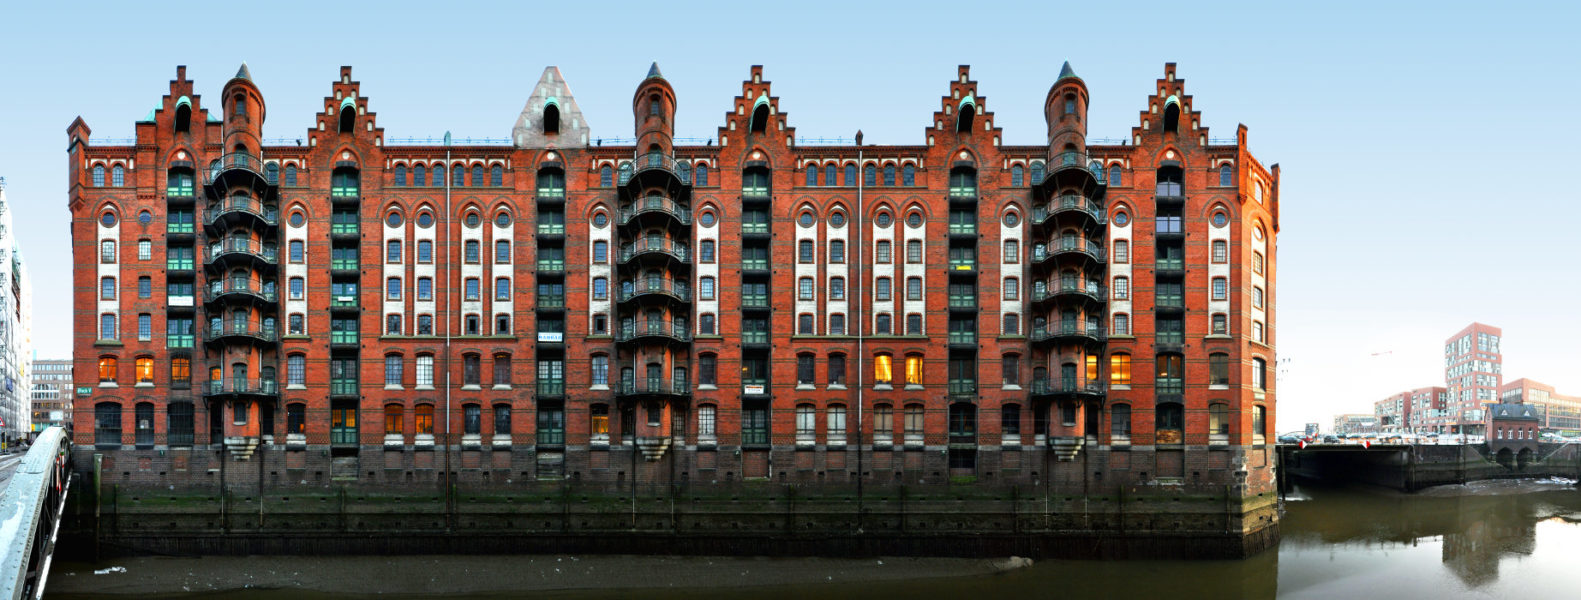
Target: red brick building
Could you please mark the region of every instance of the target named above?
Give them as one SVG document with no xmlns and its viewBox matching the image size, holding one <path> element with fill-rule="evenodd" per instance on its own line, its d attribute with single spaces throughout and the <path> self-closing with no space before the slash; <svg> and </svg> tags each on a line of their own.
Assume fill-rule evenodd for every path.
<svg viewBox="0 0 1581 600">
<path fill-rule="evenodd" d="M 1454 426 L 1452 432 L 1483 436 L 1487 431 L 1486 407 L 1498 402 L 1502 381 L 1502 354 L 1500 347 L 1502 332 L 1500 328 L 1478 323 L 1472 323 L 1446 341 L 1445 352 L 1445 379 Z"/>
<path fill-rule="evenodd" d="M 1279 174 L 1250 155 L 1244 126 L 1229 140 L 1212 139 L 1172 63 L 1140 99 L 1136 124 L 1121 144 L 1087 145 L 1088 88 L 1066 65 L 1046 96 L 1047 145 L 1007 146 L 983 91 L 960 66 L 913 146 L 804 144 L 757 66 L 706 143 L 675 144 L 676 92 L 655 66 L 635 87 L 633 138 L 597 141 L 558 69 L 548 68 L 506 143 L 413 145 L 389 138 L 348 67 L 343 67 L 298 144 L 268 144 L 260 135 L 267 104 L 244 66 L 209 103 L 182 69 L 129 143 L 96 144 L 81 118 L 68 127 L 77 379 L 76 442 L 106 455 L 108 473 L 172 483 L 201 480 L 222 461 L 264 460 L 281 485 L 334 478 L 381 483 L 435 482 L 447 467 L 465 482 L 567 477 L 590 481 L 854 481 L 939 482 L 952 475 L 985 481 L 1101 484 L 1200 483 L 1260 494 L 1272 490 L 1272 430 Z"/>
</svg>

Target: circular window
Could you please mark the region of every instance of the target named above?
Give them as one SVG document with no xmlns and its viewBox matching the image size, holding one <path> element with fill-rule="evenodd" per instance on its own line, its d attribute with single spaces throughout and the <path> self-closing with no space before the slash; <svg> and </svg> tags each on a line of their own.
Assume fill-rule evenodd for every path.
<svg viewBox="0 0 1581 600">
<path fill-rule="evenodd" d="M 495 226 L 502 228 L 510 226 L 511 222 L 511 218 L 509 214 L 504 212 L 501 212 L 495 217 Z"/>
<path fill-rule="evenodd" d="M 387 226 L 393 228 L 400 227 L 403 223 L 403 219 L 401 214 L 397 212 L 391 212 L 387 217 Z"/>
<path fill-rule="evenodd" d="M 831 215 L 829 220 L 832 226 L 836 228 L 844 227 L 845 221 L 845 217 L 843 213 L 837 212 Z"/>
<path fill-rule="evenodd" d="M 1118 226 L 1126 226 L 1129 221 L 1129 217 L 1127 213 L 1122 211 L 1123 212 L 1117 212 L 1114 217 L 1114 223 Z"/>
<path fill-rule="evenodd" d="M 300 212 L 293 212 L 289 219 L 290 225 L 294 227 L 300 227 L 304 225 L 305 221 L 305 215 Z"/>
<path fill-rule="evenodd" d="M 907 225 L 913 228 L 921 227 L 922 223 L 922 218 L 919 212 L 911 212 L 907 218 Z"/>
<path fill-rule="evenodd" d="M 1264 239 L 1264 231 L 1259 227 L 1254 229 L 1253 235 L 1255 239 L 1260 241 Z"/>
<path fill-rule="evenodd" d="M 803 212 L 798 219 L 799 224 L 803 227 L 812 227 L 814 220 L 812 214 L 809 212 Z"/>
<path fill-rule="evenodd" d="M 480 222 L 480 216 L 475 212 L 466 214 L 464 222 L 468 228 L 475 228 L 479 226 Z"/>
<path fill-rule="evenodd" d="M 117 220 L 115 214 L 109 211 L 107 211 L 101 215 L 101 224 L 105 227 L 111 227 L 115 226 Z"/>
<path fill-rule="evenodd" d="M 1228 219 L 1226 214 L 1222 212 L 1215 212 L 1212 217 L 1212 222 L 1215 227 L 1224 227 L 1227 223 Z"/>
<path fill-rule="evenodd" d="M 426 212 L 419 214 L 416 221 L 420 228 L 430 228 L 433 224 L 433 218 L 431 213 Z"/>
<path fill-rule="evenodd" d="M 877 216 L 876 221 L 879 227 L 886 228 L 890 226 L 891 222 L 891 215 L 887 212 L 880 212 Z"/>
<path fill-rule="evenodd" d="M 712 227 L 715 223 L 715 215 L 711 212 L 704 212 L 700 218 L 700 223 L 705 227 Z"/>
<path fill-rule="evenodd" d="M 600 212 L 594 215 L 593 222 L 596 227 L 602 228 L 606 226 L 608 222 L 607 214 Z"/>
<path fill-rule="evenodd" d="M 1019 217 L 1017 213 L 1013 212 L 1008 212 L 1004 218 L 1004 224 L 1009 227 L 1016 227 L 1019 223 Z"/>
<path fill-rule="evenodd" d="M 139 213 L 138 219 L 141 224 L 145 225 L 149 224 L 152 220 L 152 214 L 148 211 L 144 210 Z"/>
</svg>

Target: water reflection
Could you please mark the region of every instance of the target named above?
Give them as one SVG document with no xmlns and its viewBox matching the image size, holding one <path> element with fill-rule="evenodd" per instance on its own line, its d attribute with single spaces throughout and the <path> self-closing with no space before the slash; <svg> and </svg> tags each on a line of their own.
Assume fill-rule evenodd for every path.
<svg viewBox="0 0 1581 600">
<path fill-rule="evenodd" d="M 653 587 L 637 590 L 534 590 L 536 582 L 520 578 L 519 589 L 482 593 L 452 593 L 475 588 L 440 581 L 392 591 L 405 597 L 490 598 L 597 598 L 610 596 L 680 600 L 751 597 L 757 600 L 808 598 L 956 598 L 969 597 L 1164 598 L 1179 600 L 1198 598 L 1448 598 L 1465 597 L 1574 598 L 1578 573 L 1573 558 L 1581 552 L 1581 492 L 1567 482 L 1487 482 L 1468 486 L 1437 488 L 1411 495 L 1373 489 L 1298 487 L 1281 523 L 1284 537 L 1279 549 L 1242 561 L 1140 561 L 1126 562 L 1040 561 L 1030 568 L 991 576 L 860 581 L 844 576 L 837 564 L 802 583 L 749 587 L 756 575 L 791 563 L 806 567 L 810 561 L 746 559 L 750 564 L 701 558 L 676 561 L 675 570 L 652 574 L 639 582 Z M 412 570 L 424 573 L 460 573 L 480 566 L 476 557 L 426 557 L 423 568 L 403 566 L 402 559 L 370 559 L 339 563 L 344 572 L 384 571 L 385 585 L 394 585 Z M 204 595 L 208 598 L 263 600 L 305 597 L 300 590 L 252 590 Z M 306 561 L 332 563 L 356 558 L 299 558 L 248 558 L 249 569 L 276 569 Z M 132 566 L 132 570 L 164 568 L 174 580 L 193 569 L 177 560 L 163 565 Z M 363 596 L 305 594 L 314 597 L 378 597 L 378 589 Z M 55 590 L 57 598 L 88 598 Z M 706 579 L 711 588 L 688 587 Z M 616 558 L 614 568 L 634 567 Z M 519 565 L 523 557 L 510 557 L 506 563 Z"/>
</svg>

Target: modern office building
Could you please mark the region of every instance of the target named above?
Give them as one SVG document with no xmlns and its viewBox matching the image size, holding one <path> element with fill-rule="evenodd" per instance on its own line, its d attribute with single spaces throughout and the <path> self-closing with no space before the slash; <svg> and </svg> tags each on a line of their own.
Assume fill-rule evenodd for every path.
<svg viewBox="0 0 1581 600">
<path fill-rule="evenodd" d="M 1482 436 L 1486 431 L 1485 409 L 1488 405 L 1498 402 L 1502 381 L 1502 354 L 1500 348 L 1502 329 L 1479 323 L 1472 323 L 1446 341 L 1444 353 L 1445 383 L 1448 394 L 1448 409 L 1454 422 L 1451 432 Z"/>
<path fill-rule="evenodd" d="M 567 478 L 596 482 L 854 481 L 942 483 L 953 477 L 1062 485 L 1203 484 L 1253 497 L 1273 490 L 1274 380 L 1279 169 L 1251 156 L 1244 125 L 1230 139 L 1213 138 L 1170 63 L 1136 100 L 1139 111 L 1125 140 L 1088 144 L 1088 87 L 1066 64 L 1043 100 L 1047 144 L 1007 145 L 987 98 L 964 65 L 940 85 L 938 104 L 911 145 L 805 143 L 756 65 L 706 140 L 685 141 L 673 130 L 679 95 L 655 64 L 635 85 L 632 129 L 596 138 L 559 69 L 547 68 L 506 140 L 490 143 L 416 143 L 387 135 L 348 66 L 339 70 L 316 114 L 283 117 L 306 127 L 299 144 L 265 140 L 265 97 L 245 66 L 214 96 L 202 97 L 182 66 L 128 143 L 97 145 L 82 118 L 67 129 L 75 265 L 76 373 L 76 442 L 139 469 L 104 467 L 132 478 L 204 481 L 220 461 L 264 460 L 282 485 L 331 479 L 432 484 L 448 472 L 466 482 Z"/>
<path fill-rule="evenodd" d="M 10 201 L 5 192 L 4 180 L 0 177 L 0 443 L 7 447 L 21 439 L 25 439 L 32 430 L 31 419 L 30 364 L 32 359 L 31 336 L 31 285 L 22 251 L 16 238 Z"/>
<path fill-rule="evenodd" d="M 1540 417 L 1540 427 L 1543 432 L 1557 433 L 1569 436 L 1581 435 L 1581 397 L 1559 394 L 1552 386 L 1528 379 L 1522 378 L 1504 384 L 1500 389 L 1500 402 L 1506 404 L 1522 404 L 1532 406 Z"/>
<path fill-rule="evenodd" d="M 72 408 L 74 392 L 74 379 L 72 375 L 73 360 L 67 359 L 38 359 L 33 362 L 31 375 L 32 419 L 32 432 L 37 433 L 50 426 L 72 427 Z"/>
<path fill-rule="evenodd" d="M 1375 414 L 1343 414 L 1335 416 L 1334 427 L 1335 433 L 1339 435 L 1362 434 L 1374 434 L 1379 432 L 1379 422 Z"/>
</svg>

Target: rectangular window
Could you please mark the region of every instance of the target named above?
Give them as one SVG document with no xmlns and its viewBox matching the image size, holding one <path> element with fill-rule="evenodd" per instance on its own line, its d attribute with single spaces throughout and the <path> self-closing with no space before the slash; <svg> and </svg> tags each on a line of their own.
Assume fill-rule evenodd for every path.
<svg viewBox="0 0 1581 600">
<path fill-rule="evenodd" d="M 701 263 L 711 263 L 715 262 L 715 242 L 712 240 L 703 240 L 700 244 L 700 255 L 699 259 Z"/>
<path fill-rule="evenodd" d="M 917 277 L 912 277 L 907 279 L 907 300 L 922 300 L 922 279 Z"/>
<path fill-rule="evenodd" d="M 697 431 L 699 439 L 711 440 L 716 437 L 716 408 L 711 405 L 705 405 L 698 408 L 698 429 Z"/>
<path fill-rule="evenodd" d="M 1258 286 L 1253 286 L 1253 307 L 1259 309 L 1264 309 L 1264 296 L 1263 289 Z"/>
<path fill-rule="evenodd" d="M 429 240 L 419 240 L 417 246 L 417 262 L 422 263 L 433 263 L 433 243 Z"/>
<path fill-rule="evenodd" d="M 834 277 L 830 279 L 829 292 L 829 300 L 845 300 L 845 280 L 841 277 Z"/>
<path fill-rule="evenodd" d="M 138 260 L 151 260 L 151 240 L 140 240 L 138 243 Z"/>
<path fill-rule="evenodd" d="M 432 386 L 434 383 L 434 367 L 432 355 L 418 355 L 416 362 L 416 386 Z"/>
<path fill-rule="evenodd" d="M 494 356 L 493 373 L 493 384 L 496 386 L 508 386 L 512 383 L 511 362 L 510 356 L 506 354 L 497 354 Z"/>
<path fill-rule="evenodd" d="M 845 316 L 842 314 L 830 314 L 828 324 L 828 335 L 845 335 Z"/>
<path fill-rule="evenodd" d="M 1263 253 L 1254 251 L 1252 259 L 1253 272 L 1260 275 L 1263 274 L 1264 262 Z"/>
<path fill-rule="evenodd" d="M 495 300 L 508 301 L 510 298 L 510 279 L 501 277 L 496 279 L 495 294 Z"/>
<path fill-rule="evenodd" d="M 1125 277 L 1115 277 L 1113 287 L 1113 294 L 1115 299 L 1120 300 L 1128 299 L 1129 295 L 1129 280 Z"/>
<path fill-rule="evenodd" d="M 875 262 L 881 264 L 887 264 L 891 262 L 891 243 L 888 241 L 878 241 L 875 250 Z"/>
<path fill-rule="evenodd" d="M 1003 262 L 1006 264 L 1015 264 L 1019 262 L 1019 240 L 1006 240 L 1003 245 Z"/>
<path fill-rule="evenodd" d="M 1113 255 L 1113 262 L 1123 264 L 1129 262 L 1129 244 L 1127 240 L 1118 240 L 1114 242 Z"/>
<path fill-rule="evenodd" d="M 417 300 L 421 301 L 432 300 L 432 279 L 428 277 L 421 277 L 418 279 L 417 292 Z"/>
<path fill-rule="evenodd" d="M 1019 356 L 1015 355 L 1007 355 L 1002 358 L 1002 381 L 1003 385 L 1019 385 Z"/>
<path fill-rule="evenodd" d="M 1004 279 L 1004 288 L 1003 286 L 1004 299 L 1008 301 L 1015 301 L 1019 299 L 1019 290 L 1018 279 L 1012 277 Z"/>
<path fill-rule="evenodd" d="M 112 340 L 117 339 L 116 324 L 116 316 L 113 314 L 103 314 L 100 319 L 100 332 L 99 339 L 106 340 Z"/>
<path fill-rule="evenodd" d="M 396 277 L 391 277 L 387 279 L 387 300 L 400 300 L 402 287 L 400 278 Z"/>
<path fill-rule="evenodd" d="M 799 299 L 804 300 L 814 300 L 814 281 L 810 278 L 801 278 L 798 283 L 799 295 Z"/>
<path fill-rule="evenodd" d="M 465 281 L 465 300 L 475 301 L 480 299 L 480 284 L 478 278 L 467 278 Z"/>
<path fill-rule="evenodd" d="M 710 354 L 706 354 L 699 357 L 698 368 L 698 383 L 701 385 L 716 385 L 716 378 L 717 360 L 715 356 Z"/>
<path fill-rule="evenodd" d="M 876 280 L 875 299 L 881 301 L 887 301 L 891 299 L 891 280 L 886 277 L 881 277 Z"/>
<path fill-rule="evenodd" d="M 804 385 L 810 385 L 814 383 L 815 363 L 815 359 L 813 355 L 809 354 L 802 354 L 797 356 L 797 384 Z"/>
<path fill-rule="evenodd" d="M 828 362 L 828 381 L 830 385 L 844 385 L 845 381 L 845 355 L 830 355 Z"/>
<path fill-rule="evenodd" d="M 1215 277 L 1212 281 L 1212 300 L 1227 300 L 1227 280 L 1222 277 Z"/>
<path fill-rule="evenodd" d="M 1212 261 L 1215 263 L 1223 263 L 1227 262 L 1227 242 L 1221 240 L 1212 241 Z"/>
<path fill-rule="evenodd" d="M 1220 353 L 1214 353 L 1209 355 L 1209 385 L 1228 385 L 1230 381 L 1229 374 L 1229 358 L 1228 354 Z"/>
</svg>

